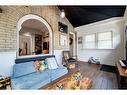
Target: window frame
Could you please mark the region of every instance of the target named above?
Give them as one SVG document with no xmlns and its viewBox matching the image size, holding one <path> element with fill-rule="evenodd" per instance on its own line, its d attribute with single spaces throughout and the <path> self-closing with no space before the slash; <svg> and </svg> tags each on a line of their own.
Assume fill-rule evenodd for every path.
<svg viewBox="0 0 127 95">
<path fill-rule="evenodd" d="M 86 34 L 83 38 L 83 49 L 96 49 L 96 33 L 92 33 L 90 34 Z M 85 37 L 89 35 L 94 35 L 95 36 L 94 40 L 95 44 L 95 47 L 93 48 L 89 48 L 85 47 L 86 43 L 84 42 L 86 42 L 85 38 L 87 38 Z M 92 42 L 92 41 L 91 40 L 91 42 Z M 85 44 L 84 45 L 84 43 L 85 43 Z"/>
<path fill-rule="evenodd" d="M 98 32 L 97 35 L 97 49 L 114 49 L 113 46 L 114 46 L 113 43 L 113 32 L 111 31 L 108 31 L 104 32 Z M 99 45 L 99 36 L 98 38 L 99 34 L 104 33 L 105 33 L 109 32 L 111 33 L 111 41 L 110 39 L 111 43 L 111 48 L 99 48 L 98 43 Z M 110 41 L 108 40 L 102 40 L 105 41 Z"/>
<path fill-rule="evenodd" d="M 83 46 L 82 44 L 83 49 L 90 49 L 103 50 L 107 50 L 114 49 L 114 45 L 113 40 L 114 39 L 113 36 L 113 31 L 106 31 L 104 32 L 99 32 L 87 34 L 84 35 L 83 40 Z M 108 33 L 106 32 L 111 32 L 111 48 L 99 48 L 98 46 L 99 40 L 98 36 L 99 38 L 99 33 Z M 91 35 L 94 34 L 95 36 L 95 48 L 86 48 L 85 45 L 85 38 L 87 35 Z M 106 41 L 107 41 L 107 40 L 106 39 Z"/>
</svg>

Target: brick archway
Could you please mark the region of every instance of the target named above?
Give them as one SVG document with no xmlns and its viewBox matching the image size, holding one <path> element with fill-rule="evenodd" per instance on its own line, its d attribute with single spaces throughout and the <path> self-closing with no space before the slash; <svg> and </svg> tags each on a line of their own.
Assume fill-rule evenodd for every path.
<svg viewBox="0 0 127 95">
<path fill-rule="evenodd" d="M 46 20 L 39 16 L 31 14 L 27 15 L 26 15 L 20 18 L 17 24 L 17 56 L 18 58 L 21 57 L 20 55 L 19 57 L 19 31 L 20 31 L 22 27 L 21 27 L 24 21 L 25 22 L 26 20 L 33 19 L 38 20 L 39 21 L 43 23 L 41 24 L 44 24 L 47 28 L 49 32 L 49 45 L 50 43 L 49 48 L 49 54 L 53 54 L 53 32 L 49 24 Z M 31 56 L 27 55 L 29 56 L 22 56 L 23 57 L 27 57 L 40 56 L 40 55 L 30 55 Z M 42 55 L 41 53 L 41 57 Z"/>
</svg>

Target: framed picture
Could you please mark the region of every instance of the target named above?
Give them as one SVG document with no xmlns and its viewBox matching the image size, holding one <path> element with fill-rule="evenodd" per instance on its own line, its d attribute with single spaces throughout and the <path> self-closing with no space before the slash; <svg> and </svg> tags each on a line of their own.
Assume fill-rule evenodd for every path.
<svg viewBox="0 0 127 95">
<path fill-rule="evenodd" d="M 60 22 L 58 22 L 58 30 L 63 33 L 67 33 L 66 34 L 68 33 L 68 29 L 67 25 L 64 24 Z"/>
<path fill-rule="evenodd" d="M 82 44 L 82 37 L 78 37 L 78 44 Z"/>
<path fill-rule="evenodd" d="M 61 34 L 60 37 L 60 45 L 63 46 L 67 46 L 67 36 Z"/>
</svg>

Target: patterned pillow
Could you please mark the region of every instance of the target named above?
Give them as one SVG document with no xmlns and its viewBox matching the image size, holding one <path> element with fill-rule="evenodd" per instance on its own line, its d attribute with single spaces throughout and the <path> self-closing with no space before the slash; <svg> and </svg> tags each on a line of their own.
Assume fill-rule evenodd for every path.
<svg viewBox="0 0 127 95">
<path fill-rule="evenodd" d="M 41 62 L 40 71 L 43 71 L 47 69 L 48 67 L 45 61 L 41 61 L 40 64 Z"/>
<path fill-rule="evenodd" d="M 40 70 L 41 64 L 39 60 L 37 60 L 34 62 L 35 68 L 35 69 L 38 73 Z"/>
</svg>

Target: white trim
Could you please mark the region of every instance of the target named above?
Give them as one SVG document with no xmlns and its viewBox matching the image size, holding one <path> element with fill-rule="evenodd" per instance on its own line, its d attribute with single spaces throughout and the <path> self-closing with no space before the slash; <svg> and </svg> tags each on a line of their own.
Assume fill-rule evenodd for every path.
<svg viewBox="0 0 127 95">
<path fill-rule="evenodd" d="M 84 49 L 91 50 L 111 50 L 116 49 L 114 47 L 113 38 L 114 38 L 113 34 L 113 30 L 109 30 L 111 31 L 106 31 L 93 33 L 89 33 L 84 35 L 83 38 L 83 39 L 82 43 L 83 41 L 82 46 L 82 50 L 86 50 Z M 111 32 L 111 36 L 112 46 L 111 48 L 98 48 L 98 41 L 99 43 L 98 38 L 99 33 L 106 33 L 107 32 Z M 88 48 L 84 47 L 85 43 L 84 45 L 85 39 L 85 37 L 88 35 L 95 35 L 95 48 Z"/>
<path fill-rule="evenodd" d="M 123 27 L 123 37 L 124 41 L 123 39 L 124 49 L 124 58 L 126 61 L 126 51 L 127 53 L 126 48 L 126 35 L 127 29 L 126 31 L 127 24 L 125 23 Z"/>
<path fill-rule="evenodd" d="M 106 32 L 98 32 L 97 35 L 97 48 L 100 49 L 114 49 L 114 45 L 113 40 L 114 36 L 113 35 L 113 31 L 108 31 Z M 99 48 L 99 44 L 98 46 L 99 42 L 99 38 L 98 37 L 100 33 L 106 33 L 109 32 L 111 33 L 111 48 Z M 102 41 L 102 40 L 101 39 L 101 41 Z M 106 39 L 106 41 L 107 41 L 107 40 Z"/>
<path fill-rule="evenodd" d="M 96 41 L 97 37 L 96 39 L 96 33 L 89 33 L 91 34 L 86 34 L 84 35 L 82 41 L 83 39 L 82 44 L 82 48 L 85 49 L 96 49 L 97 48 L 96 45 Z M 94 35 L 94 41 L 90 41 L 93 42 L 94 42 L 95 46 L 92 48 L 86 48 L 86 36 L 88 36 L 89 35 Z M 87 43 L 88 43 L 88 42 L 87 41 Z"/>
<path fill-rule="evenodd" d="M 73 45 L 74 43 L 73 48 L 73 56 L 76 56 L 76 38 L 75 33 L 71 32 L 68 32 L 73 35 L 73 42 L 74 40 Z"/>
<path fill-rule="evenodd" d="M 21 28 L 21 24 L 22 25 L 24 21 L 31 19 L 35 19 L 38 20 L 44 24 L 45 24 L 45 25 L 49 31 L 49 45 L 50 43 L 49 50 L 49 54 L 53 54 L 53 32 L 50 26 L 46 20 L 39 16 L 31 14 L 27 15 L 26 15 L 20 18 L 17 24 L 17 54 L 16 52 L 17 56 L 16 57 L 20 58 L 21 56 L 19 56 L 19 51 L 18 53 L 19 47 L 19 32 Z M 23 57 L 31 57 L 36 56 L 34 55 L 29 55 L 31 56 L 27 55 L 29 56 L 22 56 Z M 39 55 L 35 55 L 37 56 L 39 56 Z M 41 56 L 42 56 L 42 55 L 41 54 Z"/>
<path fill-rule="evenodd" d="M 22 56 L 18 56 L 18 59 L 22 58 L 26 58 L 37 57 L 41 56 L 52 55 L 50 54 L 39 54 L 37 55 L 30 55 Z"/>
</svg>

